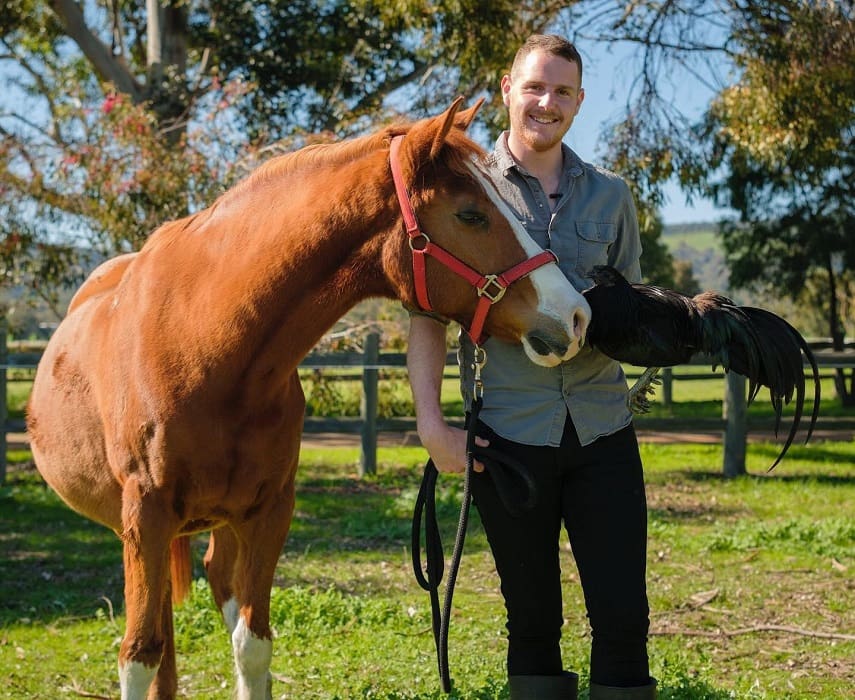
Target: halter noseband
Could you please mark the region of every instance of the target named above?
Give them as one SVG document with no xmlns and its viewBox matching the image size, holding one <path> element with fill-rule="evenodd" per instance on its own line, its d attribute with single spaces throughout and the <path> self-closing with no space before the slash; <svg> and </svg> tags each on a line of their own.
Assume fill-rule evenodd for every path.
<svg viewBox="0 0 855 700">
<path fill-rule="evenodd" d="M 426 257 L 431 256 L 450 270 L 470 283 L 475 289 L 479 299 L 468 334 L 477 347 L 486 338 L 483 329 L 489 308 L 501 299 L 510 285 L 545 264 L 557 262 L 557 257 L 551 250 L 546 250 L 498 274 L 483 275 L 446 250 L 432 242 L 419 226 L 404 181 L 398 155 L 404 136 L 400 135 L 391 138 L 390 163 L 397 196 L 408 236 L 413 258 L 413 270 L 417 301 L 421 309 L 427 311 L 434 310 L 429 299 L 426 278 Z"/>
</svg>

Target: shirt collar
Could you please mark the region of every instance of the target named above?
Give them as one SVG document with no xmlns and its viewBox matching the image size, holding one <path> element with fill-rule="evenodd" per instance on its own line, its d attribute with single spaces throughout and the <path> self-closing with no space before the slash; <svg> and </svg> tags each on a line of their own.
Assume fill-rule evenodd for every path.
<svg viewBox="0 0 855 700">
<path fill-rule="evenodd" d="M 493 154 L 495 165 L 506 177 L 511 170 L 515 170 L 524 176 L 531 176 L 513 157 L 507 146 L 507 131 L 500 134 L 496 142 Z M 578 177 L 584 173 L 585 165 L 579 156 L 568 146 L 562 142 L 563 164 L 563 171 L 562 176 Z"/>
</svg>

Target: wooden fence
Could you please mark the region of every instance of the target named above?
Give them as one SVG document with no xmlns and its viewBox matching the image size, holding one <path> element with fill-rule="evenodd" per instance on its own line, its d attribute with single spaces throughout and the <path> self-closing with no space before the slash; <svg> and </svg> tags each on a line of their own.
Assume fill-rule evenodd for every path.
<svg viewBox="0 0 855 700">
<path fill-rule="evenodd" d="M 359 369 L 353 378 L 362 384 L 360 416 L 352 418 L 306 417 L 304 433 L 322 433 L 335 432 L 360 434 L 360 475 L 376 473 L 378 435 L 382 432 L 403 432 L 415 430 L 415 417 L 378 418 L 380 369 L 403 369 L 406 364 L 406 353 L 380 353 L 380 334 L 368 333 L 363 344 L 363 351 L 326 354 L 311 354 L 301 363 L 300 368 L 326 371 Z M 745 473 L 745 459 L 748 430 L 746 406 L 746 379 L 732 372 L 725 375 L 722 420 L 703 421 L 703 429 L 721 430 L 724 448 L 723 473 L 729 476 Z M 44 343 L 15 344 L 7 347 L 5 330 L 0 319 L 0 396 L 7 397 L 7 371 L 33 370 L 37 364 Z M 709 360 L 698 358 L 689 365 L 662 371 L 662 386 L 657 390 L 656 401 L 666 406 L 672 404 L 673 382 L 704 379 L 722 375 L 711 372 Z M 24 431 L 22 423 L 10 423 L 7 419 L 6 400 L 1 400 L 0 408 L 0 484 L 5 483 L 7 432 Z M 841 368 L 855 368 L 855 347 L 842 352 L 817 351 L 817 360 L 821 370 Z M 677 419 L 642 419 L 639 427 L 665 431 L 687 431 L 686 423 Z M 457 364 L 454 352 L 447 355 L 447 376 L 457 376 Z M 854 419 L 835 424 L 848 429 L 855 427 Z M 638 374 L 628 374 L 631 381 Z M 823 347 L 823 342 L 817 342 L 816 347 Z M 462 426 L 462 418 L 456 423 Z"/>
</svg>

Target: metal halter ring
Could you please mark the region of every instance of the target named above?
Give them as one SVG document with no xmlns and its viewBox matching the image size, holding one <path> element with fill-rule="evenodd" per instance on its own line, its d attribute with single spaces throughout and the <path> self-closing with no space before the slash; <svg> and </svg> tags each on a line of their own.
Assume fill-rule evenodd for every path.
<svg viewBox="0 0 855 700">
<path fill-rule="evenodd" d="M 409 237 L 409 244 L 411 251 L 415 252 L 418 251 L 420 252 L 425 250 L 431 242 L 430 238 L 423 232 L 419 231 L 418 233 Z M 415 242 L 416 240 L 423 241 L 422 247 L 418 248 L 416 247 Z"/>
</svg>

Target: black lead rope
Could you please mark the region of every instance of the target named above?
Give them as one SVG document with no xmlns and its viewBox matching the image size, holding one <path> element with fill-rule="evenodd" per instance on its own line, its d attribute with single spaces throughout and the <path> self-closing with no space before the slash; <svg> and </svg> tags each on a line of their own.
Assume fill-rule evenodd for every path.
<svg viewBox="0 0 855 700">
<path fill-rule="evenodd" d="M 438 668 L 443 690 L 446 694 L 452 692 L 448 658 L 448 637 L 453 595 L 463 551 L 471 501 L 471 478 L 475 457 L 485 463 L 503 503 L 510 513 L 515 516 L 533 507 L 536 495 L 534 484 L 528 472 L 520 462 L 496 450 L 475 446 L 476 428 L 483 398 L 479 397 L 473 400 L 467 431 L 467 459 L 460 512 L 454 546 L 442 609 L 439 600 L 439 588 L 444 572 L 444 557 L 436 512 L 435 492 L 438 472 L 432 460 L 427 461 L 415 505 L 412 524 L 412 558 L 415 577 L 420 586 L 429 593 L 431 606 L 433 635 L 437 652 Z M 425 546 L 426 564 L 423 572 L 421 558 L 421 528 L 423 513 L 425 525 Z M 519 499 L 520 485 L 525 498 Z"/>
</svg>

